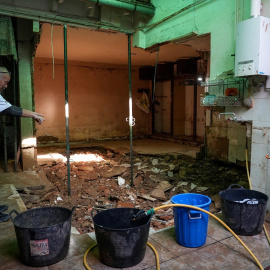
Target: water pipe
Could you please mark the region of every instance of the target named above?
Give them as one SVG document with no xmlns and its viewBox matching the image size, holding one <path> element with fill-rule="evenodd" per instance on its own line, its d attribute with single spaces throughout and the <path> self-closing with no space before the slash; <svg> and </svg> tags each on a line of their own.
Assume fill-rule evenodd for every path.
<svg viewBox="0 0 270 270">
<path fill-rule="evenodd" d="M 231 112 L 226 112 L 228 113 L 219 113 L 218 117 L 220 120 L 220 116 L 223 115 L 233 115 L 234 116 L 233 119 L 235 121 L 237 121 L 237 117 L 236 117 L 235 113 Z"/>
<path fill-rule="evenodd" d="M 137 12 L 148 16 L 153 17 L 155 13 L 155 7 L 151 4 L 146 4 L 136 1 L 135 2 L 119 0 L 88 0 L 89 2 L 93 2 L 98 5 L 102 5 L 114 7 L 119 8 L 130 11 L 133 13 Z"/>
<path fill-rule="evenodd" d="M 226 112 L 228 113 L 219 113 L 218 119 L 219 118 L 220 120 L 220 115 L 233 115 L 234 117 L 232 119 L 234 122 L 244 121 L 244 118 L 242 118 L 238 119 L 235 114 L 236 113 L 230 112 Z M 227 119 L 230 120 L 231 120 L 231 119 Z"/>
<path fill-rule="evenodd" d="M 251 0 L 251 9 L 250 14 L 251 18 L 254 18 L 260 16 L 261 10 L 260 12 L 261 8 L 261 0 Z"/>
</svg>

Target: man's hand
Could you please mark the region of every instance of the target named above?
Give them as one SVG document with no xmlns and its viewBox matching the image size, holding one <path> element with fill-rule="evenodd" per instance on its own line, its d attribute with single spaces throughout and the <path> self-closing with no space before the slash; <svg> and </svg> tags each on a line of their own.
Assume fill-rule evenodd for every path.
<svg viewBox="0 0 270 270">
<path fill-rule="evenodd" d="M 34 113 L 33 117 L 36 122 L 38 122 L 38 124 L 43 124 L 41 123 L 45 120 L 43 115 L 38 113 Z"/>
<path fill-rule="evenodd" d="M 45 120 L 43 115 L 36 112 L 31 111 L 24 109 L 22 109 L 22 117 L 30 117 L 34 119 L 34 120 L 40 124 Z"/>
</svg>

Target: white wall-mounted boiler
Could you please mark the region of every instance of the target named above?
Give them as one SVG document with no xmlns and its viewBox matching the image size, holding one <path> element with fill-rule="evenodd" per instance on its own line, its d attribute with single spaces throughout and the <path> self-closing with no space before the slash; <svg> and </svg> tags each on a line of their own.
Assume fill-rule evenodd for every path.
<svg viewBox="0 0 270 270">
<path fill-rule="evenodd" d="M 261 75 L 270 76 L 270 19 L 262 16 L 257 16 L 257 17 L 242 21 L 237 24 L 236 35 L 235 63 L 235 76 L 238 77 L 242 76 Z"/>
</svg>

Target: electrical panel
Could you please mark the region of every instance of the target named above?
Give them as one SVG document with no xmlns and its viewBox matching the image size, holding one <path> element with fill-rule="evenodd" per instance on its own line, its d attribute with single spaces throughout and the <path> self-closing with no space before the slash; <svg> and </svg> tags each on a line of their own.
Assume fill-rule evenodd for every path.
<svg viewBox="0 0 270 270">
<path fill-rule="evenodd" d="M 242 21 L 237 24 L 236 35 L 235 65 L 235 75 L 236 77 L 256 75 L 261 75 L 270 76 L 270 50 L 269 52 L 270 44 L 270 19 L 262 16 L 257 16 L 257 17 Z"/>
</svg>

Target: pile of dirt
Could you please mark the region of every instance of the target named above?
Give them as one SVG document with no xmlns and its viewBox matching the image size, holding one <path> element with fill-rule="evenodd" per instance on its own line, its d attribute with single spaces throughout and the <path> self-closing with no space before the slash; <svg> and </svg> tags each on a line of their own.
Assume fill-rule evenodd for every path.
<svg viewBox="0 0 270 270">
<path fill-rule="evenodd" d="M 94 231 L 94 226 L 91 215 L 92 211 L 98 211 L 114 207 L 133 207 L 146 210 L 164 204 L 169 203 L 172 196 L 183 193 L 197 193 L 204 194 L 212 198 L 210 209 L 211 213 L 220 212 L 220 204 L 218 192 L 228 188 L 230 184 L 237 183 L 246 186 L 247 180 L 245 168 L 234 165 L 221 163 L 216 161 L 195 159 L 182 155 L 149 156 L 143 155 L 133 155 L 133 187 L 130 182 L 131 176 L 130 157 L 124 154 L 118 153 L 105 149 L 80 148 L 82 149 L 73 149 L 73 154 L 70 161 L 70 197 L 68 193 L 68 186 L 67 165 L 65 160 L 56 159 L 52 162 L 43 161 L 37 171 L 45 173 L 52 186 L 42 190 L 25 190 L 20 191 L 27 209 L 45 206 L 61 206 L 71 209 L 73 205 L 77 207 L 72 219 L 72 225 L 81 233 L 88 233 Z M 174 225 L 172 209 L 161 210 L 152 218 L 151 225 L 155 230 Z"/>
</svg>

